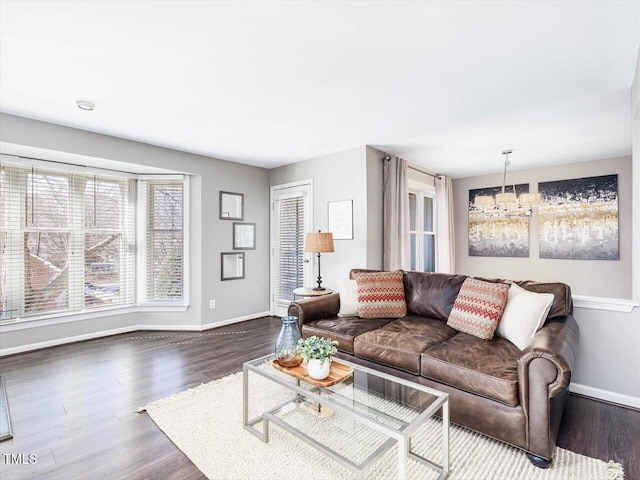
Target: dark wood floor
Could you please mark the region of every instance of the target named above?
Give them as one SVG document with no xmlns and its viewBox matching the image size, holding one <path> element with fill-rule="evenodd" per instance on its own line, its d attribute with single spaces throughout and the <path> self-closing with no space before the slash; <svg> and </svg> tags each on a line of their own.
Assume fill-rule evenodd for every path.
<svg viewBox="0 0 640 480">
<path fill-rule="evenodd" d="M 0 373 L 5 379 L 12 421 L 14 438 L 0 443 L 0 479 L 105 479 L 120 478 L 143 479 L 198 479 L 204 477 L 155 425 L 146 414 L 135 413 L 136 409 L 150 402 L 240 370 L 243 362 L 271 352 L 280 328 L 279 318 L 267 317 L 200 333 L 142 332 L 120 335 L 0 358 Z M 625 465 L 626 479 L 640 479 L 640 412 L 571 395 L 562 424 L 558 444 L 566 449 L 605 460 L 612 459 Z M 12 464 L 6 454 L 11 454 L 25 464 Z M 37 454 L 37 463 L 29 464 L 29 454 Z"/>
</svg>

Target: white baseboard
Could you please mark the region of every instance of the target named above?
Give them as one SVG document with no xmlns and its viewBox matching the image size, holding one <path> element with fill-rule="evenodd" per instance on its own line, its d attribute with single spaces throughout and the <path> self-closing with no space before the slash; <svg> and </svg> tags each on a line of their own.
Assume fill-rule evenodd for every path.
<svg viewBox="0 0 640 480">
<path fill-rule="evenodd" d="M 270 312 L 266 311 L 211 323 L 202 325 L 135 325 L 108 330 L 106 330 L 70 337 L 23 345 L 16 347 L 0 348 L 0 357 L 56 346 L 71 343 L 125 333 L 148 330 L 153 331 L 182 331 L 199 332 L 226 325 L 237 323 L 248 320 L 269 316 Z"/>
<path fill-rule="evenodd" d="M 207 324 L 203 324 L 201 327 L 201 331 L 207 330 L 218 327 L 222 326 L 241 322 L 271 315 L 271 311 L 266 311 L 253 314 L 220 321 Z"/>
<path fill-rule="evenodd" d="M 635 408 L 640 409 L 640 398 L 614 392 L 572 382 L 569 388 L 571 392 L 607 401 L 618 404 L 629 406 Z"/>
<path fill-rule="evenodd" d="M 128 333 L 139 330 L 136 325 L 101 331 L 70 337 L 23 345 L 16 347 L 4 348 L 0 348 L 0 357 L 10 355 L 61 345 L 71 343 L 87 340 L 124 333 Z"/>
<path fill-rule="evenodd" d="M 138 330 L 165 331 L 187 331 L 200 332 L 214 328 L 227 325 L 263 317 L 270 315 L 270 311 L 265 311 L 243 316 L 200 325 L 138 325 Z"/>
</svg>

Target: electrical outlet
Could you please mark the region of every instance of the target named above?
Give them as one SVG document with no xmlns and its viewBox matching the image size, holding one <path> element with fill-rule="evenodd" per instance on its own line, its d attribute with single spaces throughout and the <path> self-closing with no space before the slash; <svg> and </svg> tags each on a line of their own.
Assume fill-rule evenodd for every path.
<svg viewBox="0 0 640 480">
<path fill-rule="evenodd" d="M 210 300 L 209 304 L 209 308 L 211 309 L 215 309 L 216 307 L 216 301 L 214 300 Z"/>
</svg>

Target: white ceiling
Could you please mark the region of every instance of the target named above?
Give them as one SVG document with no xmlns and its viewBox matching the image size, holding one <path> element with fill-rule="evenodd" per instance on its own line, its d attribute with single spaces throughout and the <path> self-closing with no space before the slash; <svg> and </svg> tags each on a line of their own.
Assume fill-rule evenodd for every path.
<svg viewBox="0 0 640 480">
<path fill-rule="evenodd" d="M 189 2 L 185 1 L 67 2 L 50 0 L 42 2 L 0 2 L 0 111 L 196 153 L 269 168 L 367 144 L 454 177 L 502 170 L 501 150 L 510 146 L 514 169 L 627 155 L 631 152 L 630 90 L 640 42 L 640 1 L 501 2 Z M 90 99 L 98 105 L 92 113 L 76 108 L 76 99 Z"/>
</svg>

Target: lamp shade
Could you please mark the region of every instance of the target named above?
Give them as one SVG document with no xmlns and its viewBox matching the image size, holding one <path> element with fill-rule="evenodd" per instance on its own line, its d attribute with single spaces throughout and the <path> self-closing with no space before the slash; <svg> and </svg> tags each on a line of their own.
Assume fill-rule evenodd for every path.
<svg viewBox="0 0 640 480">
<path fill-rule="evenodd" d="M 530 207 L 539 206 L 541 203 L 541 195 L 538 193 L 524 193 L 520 195 L 520 202 L 523 207 Z"/>
<path fill-rule="evenodd" d="M 491 196 L 476 196 L 474 200 L 474 206 L 479 209 L 491 209 L 495 206 L 495 202 L 493 197 Z"/>
<path fill-rule="evenodd" d="M 306 233 L 304 251 L 310 253 L 321 253 L 334 252 L 333 234 L 329 232 L 322 232 L 318 232 L 310 233 Z"/>
<path fill-rule="evenodd" d="M 501 193 L 496 195 L 496 204 L 501 207 L 506 208 L 517 208 L 518 203 L 516 194 L 511 192 L 507 192 L 505 193 Z"/>
</svg>

